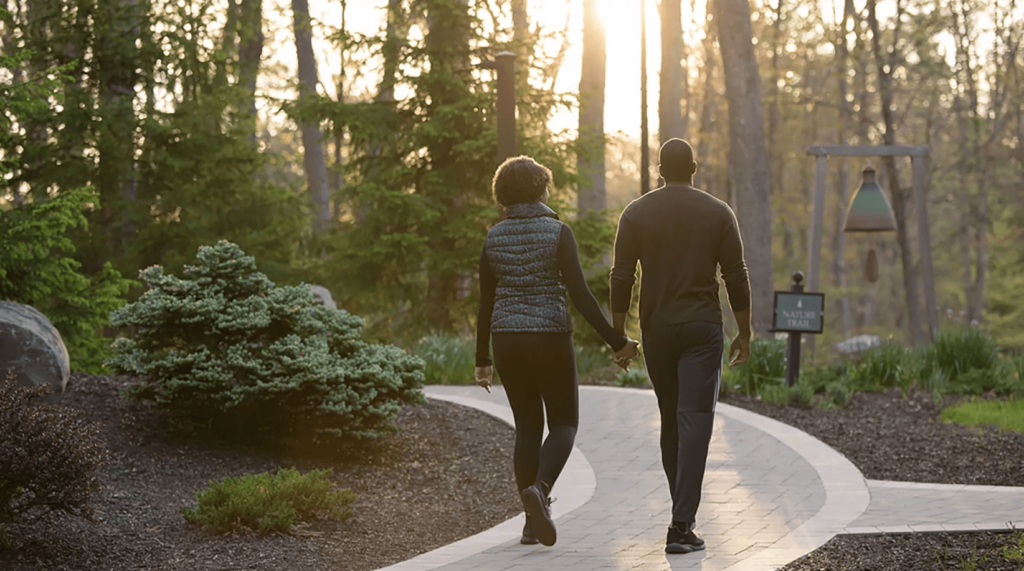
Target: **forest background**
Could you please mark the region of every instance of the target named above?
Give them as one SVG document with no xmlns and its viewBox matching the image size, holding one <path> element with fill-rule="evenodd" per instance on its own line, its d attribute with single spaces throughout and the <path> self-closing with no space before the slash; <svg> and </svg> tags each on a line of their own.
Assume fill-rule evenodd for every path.
<svg viewBox="0 0 1024 571">
<path fill-rule="evenodd" d="M 800 0 L 646 0 L 651 134 L 640 130 L 640 2 L 585 0 L 375 0 L 277 3 L 261 0 L 5 0 L 2 14 L 0 241 L 0 289 L 15 282 L 23 260 L 63 250 L 87 282 L 76 284 L 76 301 L 59 282 L 28 298 L 61 327 L 61 315 L 112 310 L 88 299 L 137 298 L 140 286 L 122 280 L 154 264 L 178 275 L 200 246 L 226 239 L 239 244 L 277 284 L 314 283 L 329 287 L 340 307 L 366 318 L 368 338 L 411 347 L 428 335 L 472 336 L 477 301 L 476 266 L 485 231 L 500 218 L 489 192 L 496 161 L 495 76 L 480 64 L 507 50 L 517 54 L 518 150 L 551 167 L 555 178 L 553 205 L 576 230 L 597 299 L 607 300 L 607 269 L 617 213 L 640 193 L 644 167 L 657 185 L 656 151 L 644 166 L 639 141 L 646 134 L 653 149 L 672 136 L 692 141 L 700 164 L 695 184 L 734 206 L 743 230 L 754 291 L 756 331 L 770 337 L 772 290 L 788 288 L 792 271 L 807 269 L 814 164 L 809 145 L 929 145 L 925 179 L 938 306 L 944 327 L 980 325 L 1010 352 L 1024 346 L 1024 198 L 1024 9 L 1014 0 L 847 0 L 835 3 Z M 821 287 L 828 299 L 822 347 L 864 332 L 910 345 L 927 341 L 921 265 L 908 159 L 829 159 Z M 840 232 L 846 208 L 867 163 L 874 166 L 894 208 L 899 230 L 876 239 L 882 277 L 870 284 L 860 272 L 870 239 Z M 58 203 L 74 208 L 54 230 L 70 241 L 14 248 L 13 230 L 24 213 Z M 98 372 L 107 341 L 72 348 L 73 368 Z M 582 342 L 598 342 L 579 326 Z"/>
</svg>

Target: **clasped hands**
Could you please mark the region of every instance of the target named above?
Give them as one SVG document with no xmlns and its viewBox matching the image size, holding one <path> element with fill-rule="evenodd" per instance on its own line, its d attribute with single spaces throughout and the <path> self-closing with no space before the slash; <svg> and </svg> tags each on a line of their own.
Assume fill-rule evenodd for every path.
<svg viewBox="0 0 1024 571">
<path fill-rule="evenodd" d="M 640 355 L 639 346 L 639 342 L 627 337 L 627 344 L 619 350 L 613 353 L 613 359 L 616 365 L 626 371 L 629 371 L 629 366 L 632 360 Z"/>
</svg>

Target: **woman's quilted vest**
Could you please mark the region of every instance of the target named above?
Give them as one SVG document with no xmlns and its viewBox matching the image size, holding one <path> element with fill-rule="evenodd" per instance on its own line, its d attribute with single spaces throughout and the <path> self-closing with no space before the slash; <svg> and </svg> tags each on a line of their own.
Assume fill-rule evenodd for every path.
<svg viewBox="0 0 1024 571">
<path fill-rule="evenodd" d="M 491 329 L 492 333 L 521 332 L 572 332 L 572 326 L 566 293 L 557 264 L 557 250 L 562 223 L 550 208 L 540 202 L 512 205 L 507 210 L 507 217 L 488 232 L 485 246 L 487 258 L 496 277 L 497 284 Z"/>
</svg>

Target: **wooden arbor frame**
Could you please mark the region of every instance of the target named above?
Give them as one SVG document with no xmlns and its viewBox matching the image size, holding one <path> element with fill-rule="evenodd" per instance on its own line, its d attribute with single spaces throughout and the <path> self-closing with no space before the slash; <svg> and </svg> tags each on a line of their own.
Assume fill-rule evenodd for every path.
<svg viewBox="0 0 1024 571">
<path fill-rule="evenodd" d="M 816 157 L 816 161 L 808 268 L 808 291 L 818 291 L 820 284 L 820 274 L 825 194 L 826 190 L 827 160 L 829 156 L 860 157 L 911 156 L 913 199 L 916 210 L 924 293 L 925 311 L 927 318 L 927 339 L 932 341 L 938 326 L 938 316 L 929 222 L 925 193 L 925 158 L 930 155 L 930 148 L 926 146 L 855 146 L 838 145 L 834 146 L 811 146 L 807 153 Z M 813 352 L 813 335 L 808 341 Z"/>
</svg>

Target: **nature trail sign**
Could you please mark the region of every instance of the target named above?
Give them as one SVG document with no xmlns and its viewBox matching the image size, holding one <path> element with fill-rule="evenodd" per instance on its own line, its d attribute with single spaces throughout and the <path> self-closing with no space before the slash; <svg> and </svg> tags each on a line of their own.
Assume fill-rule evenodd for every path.
<svg viewBox="0 0 1024 571">
<path fill-rule="evenodd" d="M 824 293 L 815 293 L 775 291 L 773 330 L 777 332 L 812 333 L 819 334 L 823 332 Z"/>
</svg>

